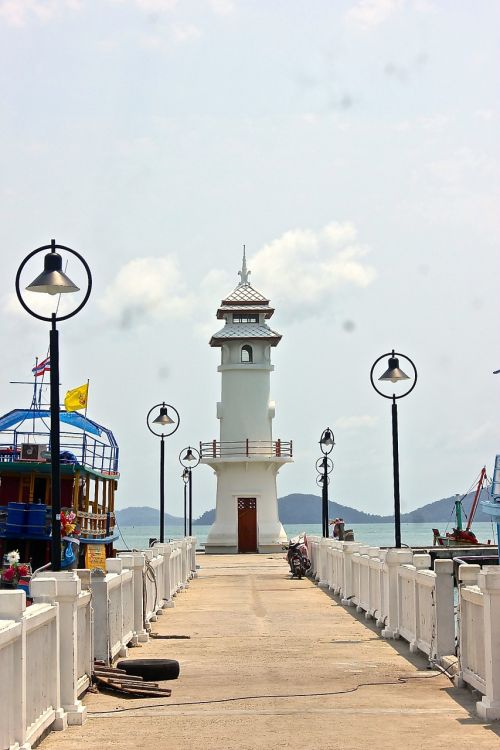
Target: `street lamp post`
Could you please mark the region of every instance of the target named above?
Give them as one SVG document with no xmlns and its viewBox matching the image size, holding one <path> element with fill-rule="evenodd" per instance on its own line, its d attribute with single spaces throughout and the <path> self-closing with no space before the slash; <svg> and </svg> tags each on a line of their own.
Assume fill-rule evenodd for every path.
<svg viewBox="0 0 500 750">
<path fill-rule="evenodd" d="M 146 418 L 146 422 L 149 430 L 154 435 L 161 438 L 160 449 L 160 543 L 164 543 L 164 529 L 165 521 L 164 517 L 165 505 L 165 472 L 164 468 L 165 462 L 165 454 L 164 439 L 175 433 L 180 424 L 180 416 L 177 410 L 171 405 L 163 402 L 153 406 L 149 411 Z M 160 411 L 154 420 L 150 420 L 151 413 L 160 406 Z M 169 408 L 176 418 L 172 419 L 168 413 Z M 151 424 L 160 426 L 156 429 L 151 428 Z M 161 431 L 156 430 L 163 427 Z"/>
<path fill-rule="evenodd" d="M 397 400 L 406 396 L 414 389 L 417 381 L 417 370 L 412 360 L 407 355 L 393 351 L 382 355 L 373 363 L 370 373 L 370 381 L 375 391 L 383 397 L 392 400 L 391 412 L 392 418 L 393 475 L 394 495 L 395 548 L 401 548 L 400 492 L 399 467 L 398 426 L 398 417 Z M 399 366 L 399 358 L 401 357 L 407 361 L 413 370 L 413 381 L 408 390 L 398 395 L 394 393 L 390 395 L 383 392 L 376 385 L 374 379 L 374 371 L 379 362 L 386 357 L 389 357 L 387 369 L 377 380 L 384 382 L 398 383 L 402 381 L 412 379 Z"/>
<path fill-rule="evenodd" d="M 333 464 L 328 457 L 332 450 L 335 444 L 333 432 L 330 428 L 326 428 L 322 434 L 319 442 L 320 448 L 323 454 L 322 458 L 318 459 L 317 466 L 318 471 L 322 470 L 322 480 L 321 484 L 322 490 L 322 533 L 323 537 L 329 537 L 329 532 L 328 503 L 329 505 L 328 490 L 329 480 L 328 475 L 333 468 Z"/>
<path fill-rule="evenodd" d="M 188 524 L 188 535 L 192 537 L 192 469 L 198 465 L 200 460 L 200 453 L 194 448 L 188 446 L 187 448 L 182 450 L 179 455 L 179 461 L 188 473 L 188 481 L 187 479 L 189 501 Z"/>
<path fill-rule="evenodd" d="M 183 481 L 184 489 L 184 537 L 188 536 L 187 535 L 187 487 L 189 480 L 189 470 L 185 467 L 181 476 Z"/>
<path fill-rule="evenodd" d="M 61 490 L 60 467 L 60 412 L 59 389 L 59 339 L 57 323 L 74 316 L 82 309 L 88 300 L 92 289 L 92 277 L 90 269 L 82 255 L 67 246 L 57 244 L 52 239 L 50 244 L 39 247 L 25 257 L 18 269 L 15 281 L 16 294 L 21 305 L 33 317 L 51 324 L 49 343 L 51 369 L 50 390 L 50 408 L 51 416 L 50 439 L 51 469 L 51 565 L 53 571 L 61 571 Z M 44 270 L 32 283 L 25 287 L 25 291 L 55 295 L 81 291 L 62 270 L 62 257 L 56 250 L 62 250 L 76 257 L 84 267 L 87 277 L 87 289 L 81 302 L 72 312 L 58 316 L 57 309 L 48 316 L 37 313 L 25 301 L 21 292 L 21 275 L 27 263 L 36 255 L 49 249 L 44 259 Z"/>
</svg>

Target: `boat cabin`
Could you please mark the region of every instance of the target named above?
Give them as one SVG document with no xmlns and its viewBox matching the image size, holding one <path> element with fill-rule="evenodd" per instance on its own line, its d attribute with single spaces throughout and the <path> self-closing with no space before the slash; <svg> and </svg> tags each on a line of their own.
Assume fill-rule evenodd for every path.
<svg viewBox="0 0 500 750">
<path fill-rule="evenodd" d="M 16 409 L 0 417 L 0 561 L 5 553 L 17 548 L 23 561 L 30 561 L 33 569 L 50 562 L 51 518 L 51 479 L 50 412 L 33 406 L 28 410 Z M 113 542 L 118 536 L 115 531 L 115 494 L 119 477 L 118 466 L 119 449 L 112 431 L 77 412 L 60 411 L 61 511 L 67 516 L 74 513 L 74 530 L 69 526 L 61 531 L 64 542 L 72 542 L 77 551 L 75 565 L 85 565 L 85 545 L 99 545 L 110 557 Z"/>
</svg>

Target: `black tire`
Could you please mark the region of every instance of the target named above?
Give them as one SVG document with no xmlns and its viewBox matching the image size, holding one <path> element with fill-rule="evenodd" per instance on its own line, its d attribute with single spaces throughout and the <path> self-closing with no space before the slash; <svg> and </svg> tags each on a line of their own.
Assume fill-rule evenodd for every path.
<svg viewBox="0 0 500 750">
<path fill-rule="evenodd" d="M 168 659 L 132 659 L 117 662 L 117 668 L 122 669 L 129 675 L 140 676 L 146 681 L 156 681 L 177 679 L 180 672 L 179 661 Z"/>
</svg>

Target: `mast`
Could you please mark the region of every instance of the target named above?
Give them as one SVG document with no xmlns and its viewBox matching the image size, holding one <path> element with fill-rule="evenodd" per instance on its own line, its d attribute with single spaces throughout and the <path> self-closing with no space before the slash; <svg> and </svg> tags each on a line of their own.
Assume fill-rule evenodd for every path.
<svg viewBox="0 0 500 750">
<path fill-rule="evenodd" d="M 481 471 L 474 498 L 471 508 L 466 528 L 466 531 L 469 531 L 473 521 L 477 507 L 481 490 L 483 486 L 484 480 L 486 476 L 486 469 L 484 466 Z"/>
<path fill-rule="evenodd" d="M 455 501 L 456 523 L 457 523 L 456 529 L 461 532 L 463 528 L 462 523 L 462 511 L 461 500 L 459 496 L 457 494 L 457 498 Z"/>
</svg>

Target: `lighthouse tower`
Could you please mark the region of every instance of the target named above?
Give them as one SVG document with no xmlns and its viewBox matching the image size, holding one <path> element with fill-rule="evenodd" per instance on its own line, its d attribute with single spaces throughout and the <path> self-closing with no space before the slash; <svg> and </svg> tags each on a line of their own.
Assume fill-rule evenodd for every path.
<svg viewBox="0 0 500 750">
<path fill-rule="evenodd" d="M 217 416 L 220 421 L 220 440 L 201 444 L 201 461 L 213 468 L 217 478 L 216 517 L 208 536 L 206 547 L 208 553 L 265 552 L 280 551 L 287 538 L 278 516 L 276 478 L 281 466 L 292 461 L 292 441 L 273 440 L 272 423 L 275 413 L 275 404 L 270 399 L 271 349 L 280 342 L 282 336 L 268 326 L 267 321 L 274 313 L 267 299 L 250 285 L 244 250 L 239 284 L 229 296 L 222 301 L 217 313 L 217 318 L 224 321 L 224 326 L 210 339 L 210 346 L 221 348 L 221 363 L 217 369 L 221 374 L 221 401 L 217 403 Z"/>
</svg>

